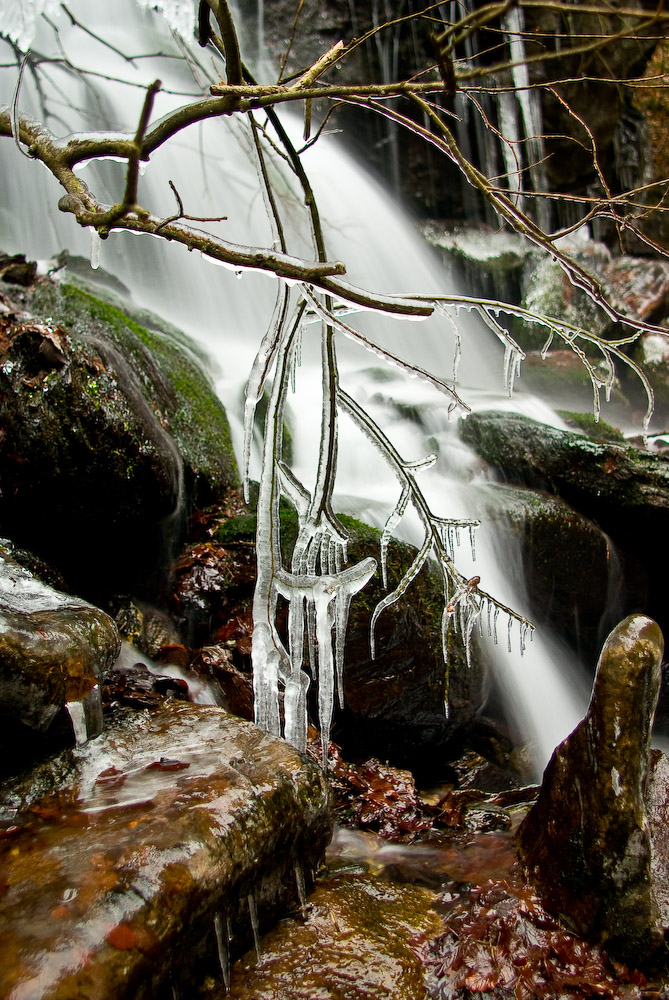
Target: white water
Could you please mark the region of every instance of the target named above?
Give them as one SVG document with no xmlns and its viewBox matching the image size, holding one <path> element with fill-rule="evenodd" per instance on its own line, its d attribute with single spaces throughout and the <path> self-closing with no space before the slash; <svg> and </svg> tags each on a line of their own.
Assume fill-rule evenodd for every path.
<svg viewBox="0 0 669 1000">
<path fill-rule="evenodd" d="M 159 240 L 115 232 L 101 246 L 100 266 L 131 287 L 134 299 L 190 333 L 210 352 L 216 387 L 228 409 L 239 454 L 242 386 L 272 313 L 275 285 L 268 276 L 246 273 L 241 277 Z M 326 223 L 329 257 L 346 261 L 350 280 L 376 292 L 457 292 L 389 195 L 379 189 L 339 150 L 335 139 L 321 140 L 304 158 Z M 167 181 L 172 180 L 191 214 L 228 217 L 207 227 L 240 244 L 272 245 L 246 130 L 234 121 L 194 127 L 153 156 L 139 187 L 139 200 L 155 214 L 171 215 L 176 205 Z M 406 460 L 419 459 L 436 446 L 395 410 L 399 401 L 427 408 L 440 460 L 421 482 L 439 514 L 476 516 L 476 498 L 467 485 L 480 477 L 478 465 L 446 420 L 444 399 L 430 395 L 422 383 L 405 379 L 376 383 L 365 371 L 379 360 L 353 345 L 341 345 L 341 381 L 346 390 L 386 418 L 383 425 Z M 2 249 L 44 259 L 63 250 L 89 257 L 91 237 L 58 211 L 59 186 L 40 164 L 27 161 L 7 139 L 0 144 L 0 228 Z M 585 698 L 571 702 L 563 680 L 569 674 L 562 654 L 548 638 L 537 636 L 521 659 L 515 631 L 513 655 L 505 652 L 506 633 L 492 651 L 498 672 L 534 745 L 539 768 L 582 715 Z M 144 91 L 89 76 L 87 84 L 52 66 L 49 127 L 58 135 L 96 127 L 135 131 Z M 75 64 L 143 85 L 159 76 L 166 92 L 159 95 L 155 116 L 185 102 L 184 94 L 196 93 L 190 73 L 182 62 L 158 60 L 121 61 L 117 55 L 71 28 L 61 14 L 60 44 Z M 397 499 L 397 483 L 343 417 L 340 444 L 339 508 L 383 522 Z M 486 328 L 462 314 L 457 320 L 463 342 L 459 392 L 472 407 L 512 406 L 552 419 L 540 402 L 518 393 L 511 403 L 501 396 L 503 350 Z M 354 325 L 369 337 L 442 377 L 450 378 L 455 340 L 448 322 L 438 317 L 420 323 L 384 322 L 370 314 L 355 317 Z M 167 28 L 156 14 L 139 10 L 131 0 L 116 0 L 113 19 L 102 20 L 94 0 L 73 0 L 70 10 L 115 46 L 135 54 L 174 46 Z M 318 348 L 305 340 L 292 413 L 301 474 L 309 487 L 315 465 L 320 406 L 313 364 Z M 495 541 L 481 528 L 475 570 L 487 590 L 522 613 L 524 596 L 512 579 L 511 558 L 495 553 Z M 297 188 L 277 173 L 291 252 L 312 256 Z M 106 201 L 119 201 L 124 185 L 123 164 L 106 162 L 85 167 L 81 175 Z M 35 91 L 27 76 L 19 100 L 21 111 L 42 117 Z M 16 69 L 0 70 L 0 101 L 10 101 L 16 81 Z M 57 52 L 52 30 L 42 23 L 35 40 L 35 50 Z M 372 398 L 392 385 L 393 406 Z M 461 569 L 469 559 L 463 546 Z"/>
</svg>

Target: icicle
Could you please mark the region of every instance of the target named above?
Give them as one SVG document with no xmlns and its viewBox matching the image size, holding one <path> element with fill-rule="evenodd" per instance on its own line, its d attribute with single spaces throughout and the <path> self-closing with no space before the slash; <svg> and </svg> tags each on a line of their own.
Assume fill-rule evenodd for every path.
<svg viewBox="0 0 669 1000">
<path fill-rule="evenodd" d="M 472 561 L 476 561 L 476 551 L 475 530 L 475 526 L 471 525 L 469 527 L 469 533 Z"/>
<path fill-rule="evenodd" d="M 510 344 L 505 345 L 503 368 L 503 386 L 510 397 L 512 393 L 512 380 L 511 371 L 513 360 L 513 350 Z"/>
<path fill-rule="evenodd" d="M 230 988 L 230 960 L 229 937 L 227 930 L 223 926 L 223 921 L 220 912 L 216 912 L 214 918 L 214 925 L 217 944 L 218 956 L 223 982 L 225 992 L 227 993 Z"/>
<path fill-rule="evenodd" d="M 514 619 L 509 614 L 508 621 L 507 638 L 507 642 L 508 652 L 511 653 L 512 651 L 512 630 Z"/>
<path fill-rule="evenodd" d="M 259 924 L 256 903 L 253 893 L 249 893 L 247 897 L 250 919 L 257 959 L 259 962 L 261 953 L 260 946 L 260 941 Z"/>
<path fill-rule="evenodd" d="M 441 627 L 442 641 L 442 648 L 445 666 L 448 666 L 448 634 L 451 622 L 452 615 L 448 608 L 447 600 L 445 602 L 445 606 L 442 615 Z"/>
<path fill-rule="evenodd" d="M 380 547 L 380 554 L 383 586 L 386 590 L 388 586 L 387 571 L 387 551 L 390 539 L 395 528 L 401 519 L 405 512 L 410 498 L 410 489 L 407 484 L 403 489 L 397 504 L 394 510 L 388 518 L 381 536 Z"/>
<path fill-rule="evenodd" d="M 306 917 L 307 901 L 304 873 L 301 864 L 296 861 L 294 865 L 294 871 L 297 891 L 300 908 L 303 919 Z"/>
<path fill-rule="evenodd" d="M 280 724 L 278 694 L 279 655 L 275 647 L 269 627 L 266 622 L 259 622 L 254 627 L 252 651 L 254 686 L 255 723 L 262 729 L 276 736 L 280 736 Z"/>
<path fill-rule="evenodd" d="M 310 684 L 309 677 L 300 669 L 292 671 L 285 683 L 284 706 L 285 728 L 285 739 L 301 753 L 306 752 L 308 718 L 307 695 Z"/>
<path fill-rule="evenodd" d="M 546 360 L 549 351 L 552 344 L 553 339 L 555 331 L 551 330 L 548 337 L 541 350 L 540 355 L 542 360 Z"/>
<path fill-rule="evenodd" d="M 92 227 L 90 229 L 90 265 L 92 269 L 97 270 L 99 267 L 100 261 L 101 239 L 96 229 Z"/>
<path fill-rule="evenodd" d="M 321 737 L 323 769 L 327 771 L 328 763 L 328 751 L 330 728 L 334 705 L 335 667 L 332 646 L 332 632 L 333 618 L 330 608 L 333 596 L 331 588 L 324 586 L 314 594 L 314 603 L 316 619 L 316 631 L 318 646 L 318 708 Z"/>
<path fill-rule="evenodd" d="M 496 606 L 494 611 L 493 620 L 493 640 L 496 645 L 498 643 L 497 624 L 499 614 L 500 610 L 499 606 Z"/>
<path fill-rule="evenodd" d="M 491 616 L 492 606 L 490 600 L 487 603 L 487 631 L 488 637 L 492 637 L 492 629 Z"/>
<path fill-rule="evenodd" d="M 522 657 L 525 653 L 526 647 L 526 640 L 528 628 L 527 623 L 520 623 L 520 653 Z"/>
<path fill-rule="evenodd" d="M 79 700 L 67 702 L 65 706 L 71 721 L 75 741 L 77 746 L 85 744 L 88 739 L 88 732 L 84 702 Z"/>
</svg>

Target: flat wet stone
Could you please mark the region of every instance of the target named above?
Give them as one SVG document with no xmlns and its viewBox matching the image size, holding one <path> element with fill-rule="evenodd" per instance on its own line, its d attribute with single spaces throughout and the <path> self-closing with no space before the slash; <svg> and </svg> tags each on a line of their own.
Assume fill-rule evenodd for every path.
<svg viewBox="0 0 669 1000">
<path fill-rule="evenodd" d="M 229 996 L 237 1000 L 395 1000 L 422 1000 L 425 996 L 425 970 L 420 957 L 421 946 L 443 930 L 442 920 L 433 908 L 435 894 L 425 887 L 392 884 L 371 874 L 334 871 L 319 880 L 310 897 L 306 919 L 298 917 L 282 921 L 268 934 L 263 937 L 260 958 L 250 951 L 233 966 Z"/>
<path fill-rule="evenodd" d="M 208 965 L 220 976 L 215 926 L 232 929 L 234 947 L 243 948 L 250 937 L 249 896 L 262 924 L 295 894 L 295 862 L 307 872 L 319 863 L 331 833 L 330 792 L 316 763 L 300 756 L 289 746 L 213 706 L 172 703 L 153 716 L 125 711 L 97 741 L 67 753 L 74 759 L 74 772 L 55 783 L 51 794 L 6 821 L 0 833 L 0 995 L 10 1000 L 135 1000 L 166 996 Z M 54 776 L 68 770 L 54 760 Z"/>
</svg>

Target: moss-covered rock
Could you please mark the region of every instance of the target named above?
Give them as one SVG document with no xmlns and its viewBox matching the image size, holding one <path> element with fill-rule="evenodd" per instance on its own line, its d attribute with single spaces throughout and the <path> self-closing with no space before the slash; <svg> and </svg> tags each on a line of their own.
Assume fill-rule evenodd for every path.
<svg viewBox="0 0 669 1000">
<path fill-rule="evenodd" d="M 397 585 L 416 555 L 414 547 L 391 539 L 387 556 L 389 591 L 384 590 L 379 570 L 352 602 L 347 637 L 344 674 L 345 708 L 335 713 L 333 737 L 349 755 L 374 756 L 414 769 L 424 775 L 443 766 L 443 749 L 473 720 L 484 698 L 484 664 L 476 649 L 469 668 L 461 641 L 450 634 L 448 666 L 444 663 L 441 642 L 443 584 L 435 566 L 428 562 L 401 599 L 381 614 L 376 626 L 376 654 L 373 660 L 370 651 L 370 623 L 375 608 L 381 599 Z M 380 532 L 349 516 L 338 515 L 349 534 L 348 553 L 350 565 L 370 556 L 379 558 Z M 232 553 L 245 548 L 255 539 L 255 514 L 248 514 L 226 521 L 216 531 L 216 541 Z M 297 514 L 285 506 L 280 513 L 282 545 L 285 559 L 289 559 L 297 534 Z M 227 602 L 226 590 L 213 594 L 206 611 L 209 621 L 216 620 L 216 604 Z"/>
<path fill-rule="evenodd" d="M 119 310 L 76 287 L 41 279 L 21 293 L 21 301 L 4 318 L 0 348 L 0 510 L 4 532 L 62 570 L 70 587 L 99 602 L 117 589 L 150 591 L 152 572 L 164 564 L 189 504 L 199 504 L 221 496 L 238 481 L 225 413 L 196 358 L 173 338 L 142 327 Z"/>
<path fill-rule="evenodd" d="M 535 627 L 552 629 L 564 640 L 585 664 L 595 664 L 605 634 L 619 618 L 617 587 L 621 584 L 611 569 L 616 560 L 609 539 L 595 522 L 579 513 L 558 497 L 528 488 L 501 484 L 490 484 L 481 489 L 481 504 L 485 509 L 481 531 L 493 528 L 499 545 L 509 542 L 508 554 L 517 552 L 528 601 L 528 614 Z"/>
<path fill-rule="evenodd" d="M 603 420 L 596 421 L 593 412 L 578 412 L 563 410 L 557 410 L 558 414 L 570 427 L 596 441 L 626 445 L 625 435 L 617 428 Z"/>
<path fill-rule="evenodd" d="M 202 506 L 218 497 L 228 488 L 239 482 L 225 409 L 216 395 L 195 346 L 183 333 L 147 314 L 128 314 L 113 304 L 99 298 L 85 288 L 43 281 L 33 286 L 27 300 L 30 309 L 38 317 L 49 318 L 72 334 L 93 340 L 97 337 L 116 345 L 138 375 L 141 390 L 161 423 L 174 439 L 184 462 L 187 491 L 194 506 Z"/>
<path fill-rule="evenodd" d="M 546 490 L 561 497 L 577 511 L 594 521 L 610 536 L 622 561 L 627 591 L 621 613 L 644 610 L 657 619 L 664 630 L 668 623 L 664 599 L 666 562 L 669 558 L 669 461 L 665 457 L 626 445 L 597 442 L 582 434 L 557 429 L 518 414 L 489 411 L 472 414 L 461 426 L 462 437 L 506 482 Z"/>
</svg>

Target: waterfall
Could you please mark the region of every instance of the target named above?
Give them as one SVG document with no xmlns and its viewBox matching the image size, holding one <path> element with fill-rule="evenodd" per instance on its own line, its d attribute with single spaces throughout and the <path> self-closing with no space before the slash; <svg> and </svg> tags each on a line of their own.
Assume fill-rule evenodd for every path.
<svg viewBox="0 0 669 1000">
<path fill-rule="evenodd" d="M 128 286 L 137 305 L 153 310 L 193 336 L 210 354 L 216 387 L 228 410 L 238 455 L 241 447 L 241 393 L 257 347 L 270 322 L 275 300 L 274 282 L 265 275 L 247 272 L 238 275 L 160 240 L 114 231 L 101 246 L 100 267 Z M 457 289 L 389 194 L 378 187 L 338 147 L 335 139 L 324 137 L 303 155 L 326 226 L 329 257 L 345 261 L 350 282 L 378 292 L 455 293 Z M 228 240 L 260 246 L 273 245 L 253 161 L 250 136 L 242 122 L 216 120 L 190 129 L 154 155 L 139 188 L 139 200 L 155 214 L 168 216 L 176 210 L 170 180 L 193 216 L 227 216 L 209 226 Z M 95 128 L 135 130 L 147 83 L 159 76 L 163 83 L 155 114 L 163 114 L 197 92 L 187 62 L 168 58 L 124 60 L 115 51 L 81 35 L 60 13 L 58 41 L 50 24 L 39 21 L 33 50 L 57 56 L 63 50 L 74 65 L 86 65 L 95 75 L 83 79 L 64 65 L 49 68 L 53 89 L 46 96 L 47 125 L 58 135 Z M 4 250 L 47 259 L 63 251 L 88 257 L 91 237 L 57 209 L 59 185 L 38 162 L 30 162 L 6 139 L 0 143 L 0 220 Z M 519 649 L 506 653 L 506 636 L 493 647 L 498 672 L 515 688 L 512 697 L 537 748 L 538 768 L 581 716 L 585 700 L 572 704 L 557 690 L 568 673 L 564 654 L 548 639 L 537 637 L 521 658 Z M 476 515 L 473 462 L 448 419 L 444 397 L 432 398 L 422 384 L 393 376 L 393 400 L 431 409 L 432 426 L 428 434 L 418 434 L 413 423 L 395 420 L 389 432 L 406 460 L 419 460 L 439 442 L 439 462 L 426 476 L 427 495 L 448 499 L 447 516 Z M 462 347 L 458 389 L 471 406 L 523 406 L 552 419 L 540 402 L 518 393 L 512 402 L 502 396 L 502 349 L 487 327 L 464 312 L 456 318 Z M 371 313 L 356 317 L 356 327 L 374 341 L 447 379 L 451 377 L 456 344 L 452 325 L 439 315 L 417 324 L 383 320 Z M 386 470 L 376 471 L 375 460 L 347 420 L 341 420 L 339 487 L 340 508 L 383 521 L 396 501 L 397 484 Z M 104 18 L 103 38 L 116 49 L 134 53 L 176 50 L 166 22 L 131 0 L 116 0 L 113 17 Z M 315 349 L 304 337 L 296 397 L 292 407 L 299 471 L 308 485 L 314 460 L 317 401 L 307 398 L 314 382 Z M 349 393 L 379 409 L 374 369 L 379 362 L 358 346 L 347 344 L 341 355 L 341 379 Z M 295 183 L 277 172 L 273 180 L 282 197 L 290 252 L 313 256 Z M 494 541 L 483 541 L 474 570 L 505 603 L 522 611 L 523 594 L 501 569 Z M 124 184 L 124 164 L 108 161 L 87 165 L 82 175 L 112 203 L 119 200 Z M 42 95 L 26 74 L 19 98 L 21 111 L 43 119 Z M 69 6 L 76 18 L 102 29 L 94 0 L 73 0 Z M 1 93 L 8 99 L 16 86 L 16 69 L 0 68 Z M 286 127 L 298 132 L 300 125 L 286 117 Z M 132 89 L 116 81 L 120 77 L 132 80 Z M 1 64 L 13 62 L 9 50 Z"/>
</svg>

